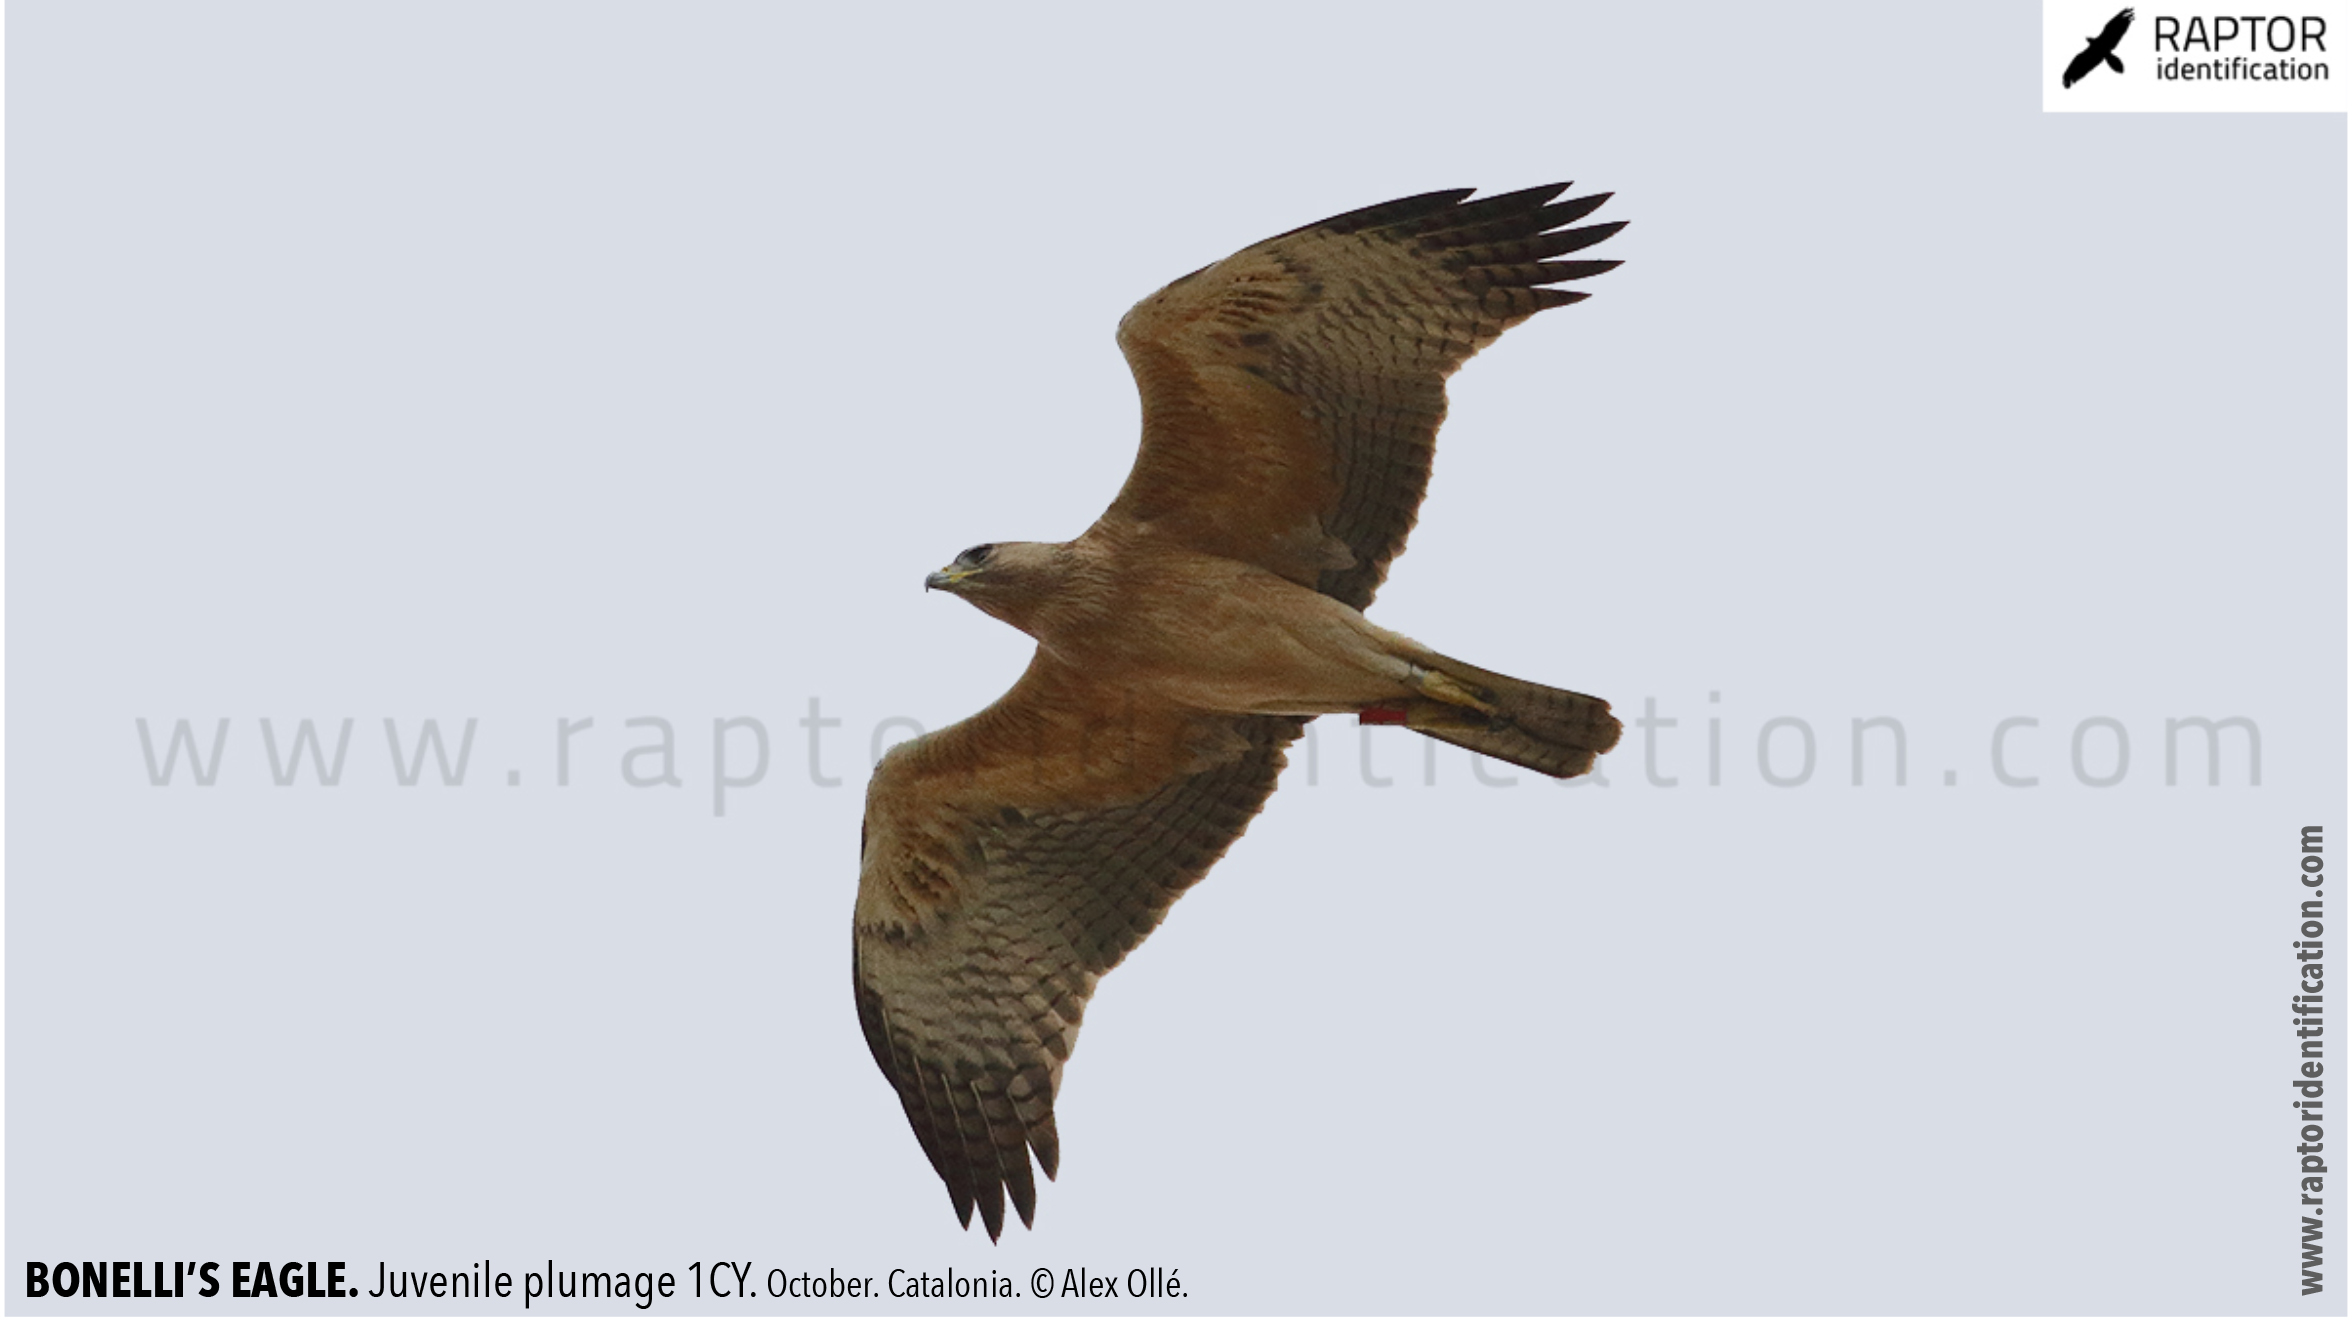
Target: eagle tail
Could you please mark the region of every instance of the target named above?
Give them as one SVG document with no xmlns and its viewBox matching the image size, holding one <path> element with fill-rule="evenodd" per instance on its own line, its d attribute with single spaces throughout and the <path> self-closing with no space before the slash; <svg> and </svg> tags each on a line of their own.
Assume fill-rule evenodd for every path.
<svg viewBox="0 0 2352 1324">
<path fill-rule="evenodd" d="M 1417 660 L 1426 670 L 1422 696 L 1403 704 L 1400 724 L 1451 744 L 1553 777 L 1568 778 L 1591 772 L 1595 759 L 1615 746 L 1622 729 L 1605 700 L 1486 671 L 1432 652 Z"/>
<path fill-rule="evenodd" d="M 2107 66 L 2119 74 L 2125 72 L 2125 66 L 2118 56 L 2111 53 L 2104 59 Z"/>
</svg>

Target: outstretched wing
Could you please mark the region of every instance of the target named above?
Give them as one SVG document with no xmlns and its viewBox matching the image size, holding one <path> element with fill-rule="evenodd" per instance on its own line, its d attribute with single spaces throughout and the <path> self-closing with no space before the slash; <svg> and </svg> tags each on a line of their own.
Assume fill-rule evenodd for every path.
<svg viewBox="0 0 2352 1324">
<path fill-rule="evenodd" d="M 2097 42 L 2102 58 L 2114 52 L 2134 21 L 2134 9 L 2126 8 L 2117 13 L 2102 30 Z"/>
<path fill-rule="evenodd" d="M 1006 1193 L 1025 1225 L 1034 1217 L 1031 1152 L 1050 1179 L 1059 1166 L 1053 1100 L 1095 981 L 1144 940 L 1183 891 L 1202 877 L 1264 804 L 1302 723 L 1296 719 L 1202 715 L 1160 707 L 1077 675 L 1041 652 L 1007 696 L 967 721 L 892 750 L 869 785 L 854 933 L 853 974 L 860 1019 L 871 1050 L 966 1227 L 976 1204 L 992 1240 L 1002 1231 Z"/>
<path fill-rule="evenodd" d="M 1467 202 L 1470 189 L 1430 193 L 1351 212 L 1269 239 L 1177 281 L 1136 305 L 1120 323 L 1119 338 L 1143 397 L 1143 437 L 1136 465 L 1102 522 L 1145 525 L 1195 550 L 1254 563 L 1362 609 L 1369 603 L 1415 520 L 1427 483 L 1436 432 L 1445 412 L 1444 380 L 1478 350 L 1533 313 L 1587 297 L 1551 286 L 1605 272 L 1617 261 L 1554 260 L 1607 239 L 1623 222 L 1564 229 L 1604 204 L 1607 193 L 1556 202 L 1564 183 Z"/>
</svg>

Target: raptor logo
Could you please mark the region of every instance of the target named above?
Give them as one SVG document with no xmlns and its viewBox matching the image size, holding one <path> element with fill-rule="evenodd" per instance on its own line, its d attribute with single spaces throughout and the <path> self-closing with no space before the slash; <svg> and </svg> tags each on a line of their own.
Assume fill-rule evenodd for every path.
<svg viewBox="0 0 2352 1324">
<path fill-rule="evenodd" d="M 2096 36 L 2086 40 L 2085 48 L 2075 56 L 2064 71 L 2062 86 L 2069 89 L 2103 63 L 2118 73 L 2124 72 L 2125 66 L 2115 53 L 2123 37 L 2133 23 L 2134 11 L 2128 7 L 2115 15 Z"/>
</svg>

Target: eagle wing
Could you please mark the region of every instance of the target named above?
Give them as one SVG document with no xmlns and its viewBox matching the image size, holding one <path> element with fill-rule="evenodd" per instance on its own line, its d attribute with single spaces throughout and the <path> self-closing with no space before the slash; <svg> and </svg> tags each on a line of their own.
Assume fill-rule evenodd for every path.
<svg viewBox="0 0 2352 1324">
<path fill-rule="evenodd" d="M 2102 58 L 2117 51 L 2122 39 L 2134 21 L 2135 13 L 2133 9 L 2127 8 L 2118 12 L 2103 29 L 2097 42 Z"/>
<path fill-rule="evenodd" d="M 893 749 L 869 783 L 854 931 L 853 976 L 861 1024 L 877 1064 L 896 1089 L 913 1129 L 967 1228 L 975 1204 L 992 1239 L 1002 1232 L 1006 1194 L 1025 1225 L 1034 1217 L 1032 1154 L 1050 1179 L 1059 1165 L 1053 1101 L 1095 982 L 1149 935 L 1181 893 L 1206 874 L 1263 805 L 1302 725 L 1298 719 L 1212 715 L 1172 709 L 1077 674 L 1040 651 L 1013 690 L 971 719 Z"/>
<path fill-rule="evenodd" d="M 1367 606 L 1416 519 L 1445 405 L 1444 380 L 1481 348 L 1534 313 L 1588 296 L 1550 286 L 1599 274 L 1618 262 L 1556 259 L 1607 239 L 1623 222 L 1562 229 L 1602 206 L 1608 193 L 1554 202 L 1563 183 L 1466 202 L 1472 190 L 1438 191 L 1346 213 L 1259 243 L 1175 282 L 1137 304 L 1120 323 L 1119 338 L 1143 399 L 1143 436 L 1136 465 L 1102 522 L 1147 526 L 1191 549 L 1253 563 L 1361 609 Z"/>
</svg>

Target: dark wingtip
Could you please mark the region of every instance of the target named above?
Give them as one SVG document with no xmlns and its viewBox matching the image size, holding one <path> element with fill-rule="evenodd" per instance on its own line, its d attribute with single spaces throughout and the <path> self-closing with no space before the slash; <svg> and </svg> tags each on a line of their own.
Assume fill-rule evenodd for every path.
<svg viewBox="0 0 2352 1324">
<path fill-rule="evenodd" d="M 1012 1152 L 1000 1157 L 1013 1207 L 1025 1227 L 1033 1227 L 1036 1193 L 1033 1175 L 1025 1147 L 1017 1143 Z"/>
<path fill-rule="evenodd" d="M 1573 186 L 1573 181 L 1564 181 L 1487 196 L 1475 201 L 1472 206 L 1492 206 L 1500 212 L 1520 208 L 1533 211 Z"/>
<path fill-rule="evenodd" d="M 1551 230 L 1573 223 L 1596 211 L 1614 197 L 1613 192 L 1603 192 L 1549 204 L 1540 210 L 1541 228 Z"/>
<path fill-rule="evenodd" d="M 1474 193 L 1474 188 L 1438 190 L 1396 199 L 1324 218 L 1276 237 L 1283 238 L 1313 230 L 1323 230 L 1343 234 L 1387 227 L 1420 219 L 1455 206 Z"/>
<path fill-rule="evenodd" d="M 1004 1227 L 1004 1204 L 1002 1186 L 991 1189 L 980 1202 L 980 1209 L 985 1228 L 992 1242 L 999 1241 Z"/>
<path fill-rule="evenodd" d="M 1573 243 L 1554 245 L 1556 255 L 1577 251 L 1601 242 L 1615 235 L 1627 226 L 1629 221 L 1619 220 L 1597 225 L 1559 232 L 1554 236 L 1555 240 L 1575 239 Z"/>
<path fill-rule="evenodd" d="M 1036 1156 L 1039 1166 L 1048 1180 L 1055 1180 L 1057 1175 L 1059 1151 L 1058 1142 L 1058 1130 L 1050 1111 L 1041 1120 L 1030 1127 L 1028 1139 L 1030 1148 Z"/>
<path fill-rule="evenodd" d="M 1573 280 L 1586 279 L 1605 273 L 1623 265 L 1623 259 L 1564 261 L 1542 263 L 1548 280 Z"/>
</svg>

